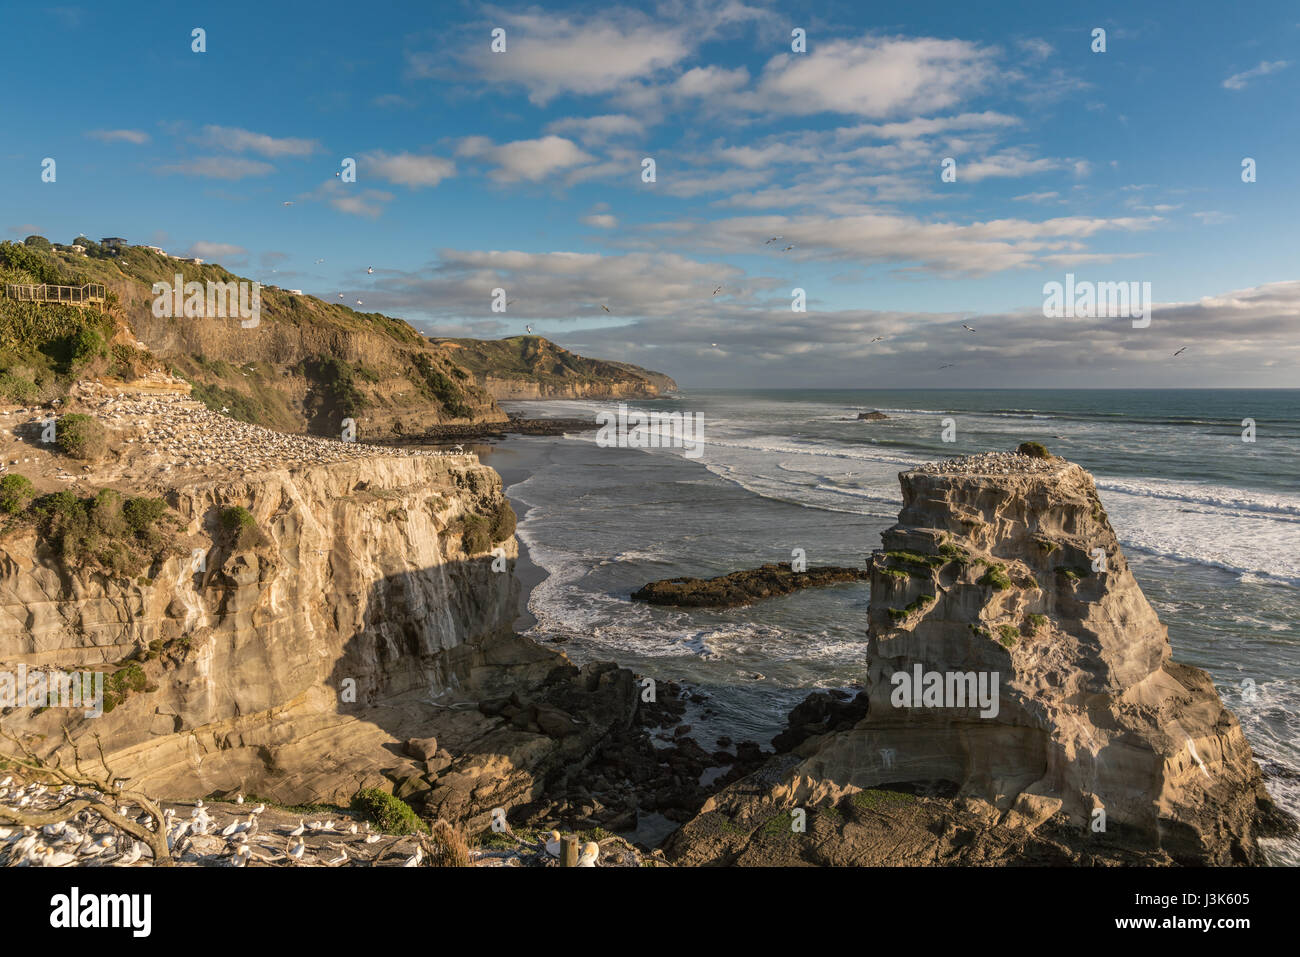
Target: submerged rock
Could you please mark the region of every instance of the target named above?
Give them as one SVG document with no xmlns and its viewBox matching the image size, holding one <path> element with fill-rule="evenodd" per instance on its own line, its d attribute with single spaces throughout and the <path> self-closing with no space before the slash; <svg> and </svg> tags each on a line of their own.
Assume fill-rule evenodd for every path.
<svg viewBox="0 0 1300 957">
<path fill-rule="evenodd" d="M 853 581 L 867 581 L 871 575 L 867 570 L 848 567 L 826 566 L 811 567 L 803 572 L 794 572 L 790 563 L 765 564 L 757 569 L 739 571 L 710 579 L 688 578 L 665 579 L 649 583 L 632 594 L 632 599 L 657 604 L 698 607 L 730 607 L 749 604 L 760 599 L 788 594 L 803 588 L 823 586 Z"/>
</svg>

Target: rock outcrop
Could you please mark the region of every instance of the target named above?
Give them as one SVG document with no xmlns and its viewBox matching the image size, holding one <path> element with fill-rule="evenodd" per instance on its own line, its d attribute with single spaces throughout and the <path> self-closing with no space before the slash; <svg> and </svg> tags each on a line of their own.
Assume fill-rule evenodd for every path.
<svg viewBox="0 0 1300 957">
<path fill-rule="evenodd" d="M 651 582 L 631 594 L 632 599 L 654 604 L 694 607 L 732 607 L 746 605 L 765 598 L 789 594 L 801 589 L 868 580 L 870 573 L 865 569 L 831 566 L 813 566 L 801 572 L 793 572 L 791 563 L 774 563 L 709 579 L 689 578 L 665 579 Z"/>
<path fill-rule="evenodd" d="M 865 716 L 850 729 L 811 736 L 761 771 L 718 795 L 673 840 L 669 855 L 690 863 L 784 859 L 833 863 L 1173 862 L 1222 864 L 1263 862 L 1257 838 L 1277 817 L 1239 724 L 1222 704 L 1206 672 L 1172 660 L 1167 633 L 1130 572 L 1088 472 L 1062 459 L 994 454 L 954 460 L 901 473 L 904 507 L 872 559 Z M 823 841 L 789 839 L 788 824 L 769 826 L 796 808 L 811 809 L 822 830 L 839 831 L 833 855 Z"/>
</svg>

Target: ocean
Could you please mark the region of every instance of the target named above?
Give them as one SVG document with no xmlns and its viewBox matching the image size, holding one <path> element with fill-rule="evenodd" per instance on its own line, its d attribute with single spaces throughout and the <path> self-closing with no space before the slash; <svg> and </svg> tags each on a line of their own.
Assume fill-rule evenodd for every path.
<svg viewBox="0 0 1300 957">
<path fill-rule="evenodd" d="M 734 610 L 675 609 L 632 603 L 628 595 L 647 581 L 684 575 L 705 577 L 783 560 L 802 548 L 809 564 L 861 565 L 902 505 L 896 473 L 926 461 L 1036 441 L 1091 471 L 1136 578 L 1168 629 L 1175 658 L 1206 669 L 1244 729 L 1280 805 L 1300 814 L 1300 390 L 995 390 L 981 391 L 761 390 L 685 390 L 670 399 L 626 403 L 633 410 L 694 412 L 703 416 L 704 452 L 692 460 L 679 449 L 599 448 L 593 431 L 549 438 L 514 436 L 496 450 L 528 476 L 507 489 L 521 516 L 518 534 L 546 576 L 528 596 L 530 636 L 556 642 L 577 662 L 610 658 L 640 673 L 687 684 L 699 699 L 687 714 L 694 736 L 710 750 L 720 736 L 768 744 L 794 706 L 815 688 L 858 688 L 865 673 L 866 583 L 811 590 Z M 583 417 L 618 407 L 614 401 L 503 402 L 504 407 L 531 417 Z M 1270 844 L 1270 855 L 1277 863 L 1300 864 L 1300 840 Z M 857 421 L 862 411 L 883 411 L 885 421 Z M 1255 442 L 1243 442 L 1246 419 L 1253 421 Z"/>
</svg>

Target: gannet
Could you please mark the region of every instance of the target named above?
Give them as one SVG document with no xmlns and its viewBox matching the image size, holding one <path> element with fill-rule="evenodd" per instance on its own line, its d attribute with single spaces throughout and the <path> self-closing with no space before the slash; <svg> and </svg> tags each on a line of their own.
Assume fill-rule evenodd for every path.
<svg viewBox="0 0 1300 957">
<path fill-rule="evenodd" d="M 1173 357 L 1176 357 L 1186 350 L 1187 347 L 1183 347 L 1174 353 L 1173 352 Z"/>
<path fill-rule="evenodd" d="M 235 800 L 235 803 L 241 805 L 245 802 L 242 793 L 238 793 Z"/>
<path fill-rule="evenodd" d="M 343 864 L 349 859 L 345 848 L 339 846 L 337 855 L 323 862 L 327 866 L 337 866 Z"/>
<path fill-rule="evenodd" d="M 559 857 L 561 849 L 561 834 L 556 830 L 552 830 L 544 845 L 547 853 L 555 857 Z"/>
<path fill-rule="evenodd" d="M 368 267 L 367 272 L 369 274 L 373 274 L 374 270 L 373 266 L 369 266 L 371 267 Z"/>
<path fill-rule="evenodd" d="M 289 857 L 296 861 L 302 861 L 306 850 L 306 846 L 300 836 L 297 841 L 289 846 L 287 852 Z"/>
<path fill-rule="evenodd" d="M 594 842 L 588 842 L 584 847 L 580 855 L 576 866 L 581 867 L 596 867 L 600 851 L 599 845 Z"/>
<path fill-rule="evenodd" d="M 266 809 L 266 805 L 263 803 L 259 803 L 256 807 L 252 809 L 252 814 L 259 814 L 264 813 Z"/>
<path fill-rule="evenodd" d="M 132 840 L 130 848 L 115 862 L 118 866 L 125 866 L 133 864 L 140 859 L 143 851 L 143 846 L 141 842 Z"/>
<path fill-rule="evenodd" d="M 417 846 L 415 853 L 403 863 L 402 867 L 412 867 L 419 866 L 423 858 L 423 852 L 421 847 Z"/>
<path fill-rule="evenodd" d="M 305 832 L 306 826 L 301 818 L 298 826 L 289 832 L 289 836 L 293 837 L 297 837 L 301 835 Z"/>
</svg>

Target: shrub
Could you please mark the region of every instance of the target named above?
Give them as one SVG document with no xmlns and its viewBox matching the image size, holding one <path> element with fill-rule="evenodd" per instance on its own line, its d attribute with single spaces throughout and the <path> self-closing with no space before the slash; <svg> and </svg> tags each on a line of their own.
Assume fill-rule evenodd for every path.
<svg viewBox="0 0 1300 957">
<path fill-rule="evenodd" d="M 0 373 L 0 397 L 22 403 L 28 403 L 37 400 L 40 395 L 40 389 L 35 382 L 28 378 L 10 372 Z"/>
<path fill-rule="evenodd" d="M 981 585 L 992 588 L 996 591 L 1004 590 L 1011 587 L 1013 583 L 1010 578 L 1006 573 L 1002 566 L 992 566 L 986 572 L 979 581 Z"/>
<path fill-rule="evenodd" d="M 52 250 L 52 245 L 49 240 L 42 236 L 38 235 L 30 235 L 24 239 L 24 246 L 46 252 Z"/>
<path fill-rule="evenodd" d="M 56 446 L 65 454 L 73 458 L 89 461 L 97 461 L 103 458 L 108 449 L 108 439 L 107 430 L 96 418 L 80 413 L 71 413 L 58 420 L 56 431 Z"/>
<path fill-rule="evenodd" d="M 490 527 L 488 519 L 478 514 L 470 513 L 461 517 L 461 529 L 462 547 L 467 555 L 482 553 L 490 550 L 491 546 Z"/>
<path fill-rule="evenodd" d="M 517 518 L 510 504 L 506 499 L 502 498 L 496 505 L 492 513 L 489 533 L 492 543 L 499 543 L 507 540 L 514 534 Z"/>
<path fill-rule="evenodd" d="M 1004 646 L 1009 647 L 1014 645 L 1020 634 L 1016 627 L 1009 625 L 1002 625 L 997 628 L 1000 636 L 1000 641 Z"/>
<path fill-rule="evenodd" d="M 351 800 L 351 810 L 357 815 L 372 822 L 384 833 L 396 835 L 427 833 L 428 829 L 408 804 L 392 794 L 377 788 L 367 788 L 358 791 Z"/>
<path fill-rule="evenodd" d="M 238 549 L 248 549 L 258 546 L 266 540 L 264 535 L 258 526 L 255 518 L 249 510 L 242 506 L 232 506 L 224 509 L 220 515 L 220 522 L 232 545 Z"/>
<path fill-rule="evenodd" d="M 1052 456 L 1045 446 L 1037 442 L 1030 441 L 1020 444 L 1017 448 L 1017 453 L 1034 458 L 1045 459 L 1050 459 Z"/>
<path fill-rule="evenodd" d="M 74 336 L 70 347 L 71 365 L 79 365 L 98 357 L 105 352 L 105 342 L 103 336 L 93 328 L 87 326 L 78 331 Z"/>
<path fill-rule="evenodd" d="M 9 474 L 0 479 L 0 511 L 10 515 L 14 515 L 24 510 L 34 496 L 35 492 L 34 487 L 30 480 L 20 474 Z"/>
<path fill-rule="evenodd" d="M 155 522 L 167 512 L 168 505 L 160 498 L 137 497 L 129 500 L 123 504 L 122 511 L 127 524 L 136 534 L 144 534 L 150 531 Z"/>
<path fill-rule="evenodd" d="M 1042 627 L 1047 624 L 1048 620 L 1047 616 L 1040 614 L 1028 614 L 1027 620 L 1031 627 L 1035 630 Z"/>
</svg>

